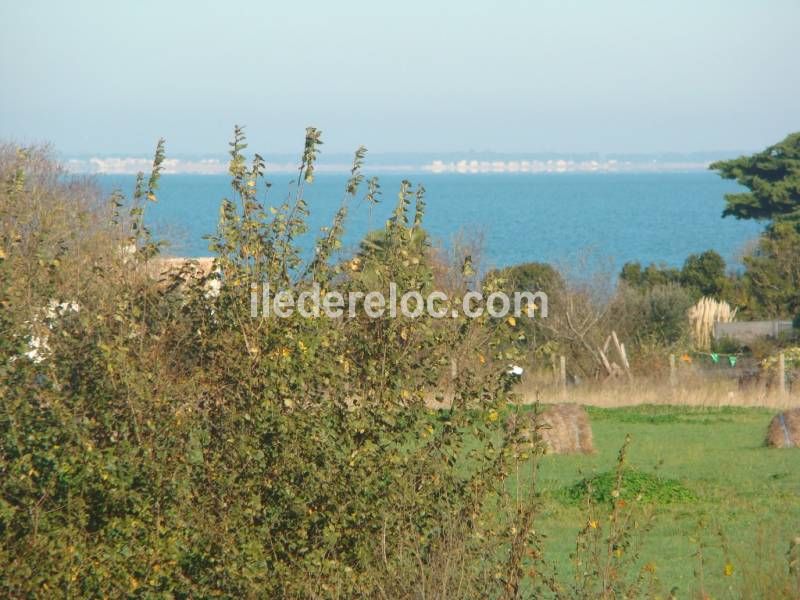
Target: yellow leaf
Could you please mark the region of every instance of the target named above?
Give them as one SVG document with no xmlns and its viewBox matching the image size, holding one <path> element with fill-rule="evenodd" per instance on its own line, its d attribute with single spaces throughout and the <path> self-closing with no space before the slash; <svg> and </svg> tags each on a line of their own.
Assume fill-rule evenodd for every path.
<svg viewBox="0 0 800 600">
<path fill-rule="evenodd" d="M 507 323 L 512 327 L 514 327 L 516 324 L 516 320 L 513 316 L 509 316 L 507 319 Z"/>
</svg>

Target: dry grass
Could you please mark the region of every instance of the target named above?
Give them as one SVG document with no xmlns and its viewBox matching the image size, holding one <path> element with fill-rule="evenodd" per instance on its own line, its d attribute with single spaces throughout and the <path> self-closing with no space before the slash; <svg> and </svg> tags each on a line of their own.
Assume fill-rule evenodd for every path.
<svg viewBox="0 0 800 600">
<path fill-rule="evenodd" d="M 213 257 L 188 258 L 180 257 L 156 257 L 148 266 L 148 272 L 152 277 L 161 278 L 171 272 L 187 269 L 196 276 L 205 276 L 209 274 L 213 267 Z"/>
<path fill-rule="evenodd" d="M 568 386 L 564 393 L 546 378 L 532 378 L 522 381 L 516 390 L 523 403 L 533 404 L 537 398 L 543 403 L 571 402 L 605 408 L 621 407 L 648 404 L 711 407 L 733 406 L 744 407 L 761 407 L 784 409 L 800 406 L 800 392 L 788 393 L 782 396 L 776 391 L 769 390 L 763 385 L 740 387 L 735 379 L 704 377 L 700 375 L 691 375 L 680 379 L 673 388 L 668 381 L 661 378 L 634 378 L 632 382 L 598 383 L 587 383 L 576 386 Z"/>
<path fill-rule="evenodd" d="M 800 406 L 800 388 L 782 395 L 774 388 L 768 388 L 764 383 L 740 386 L 736 379 L 708 377 L 692 374 L 679 379 L 677 385 L 671 386 L 668 379 L 663 377 L 634 377 L 632 381 L 620 380 L 604 383 L 586 382 L 579 385 L 569 386 L 564 390 L 552 383 L 552 378 L 546 374 L 541 376 L 525 376 L 513 391 L 518 395 L 520 404 L 530 405 L 539 402 L 546 405 L 568 403 L 604 408 L 612 408 L 645 405 L 667 405 L 701 407 L 757 407 L 784 410 Z M 433 410 L 450 408 L 451 394 L 447 393 L 438 396 L 432 392 L 426 398 L 426 405 Z"/>
</svg>

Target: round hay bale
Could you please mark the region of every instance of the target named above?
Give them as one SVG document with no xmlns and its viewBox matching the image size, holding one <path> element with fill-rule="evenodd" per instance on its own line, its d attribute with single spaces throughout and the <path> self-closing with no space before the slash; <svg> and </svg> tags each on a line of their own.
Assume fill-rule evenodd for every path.
<svg viewBox="0 0 800 600">
<path fill-rule="evenodd" d="M 768 427 L 766 439 L 766 445 L 775 448 L 795 448 L 800 447 L 800 408 L 794 408 L 777 414 L 771 421 Z"/>
<path fill-rule="evenodd" d="M 575 404 L 557 404 L 549 407 L 538 415 L 538 431 L 547 453 L 559 454 L 580 453 L 589 454 L 594 453 L 593 437 L 588 415 L 582 406 Z M 506 429 L 509 434 L 516 434 L 522 439 L 531 441 L 533 432 L 537 426 L 535 419 L 536 415 L 532 412 L 520 413 L 512 412 L 506 420 Z"/>
</svg>

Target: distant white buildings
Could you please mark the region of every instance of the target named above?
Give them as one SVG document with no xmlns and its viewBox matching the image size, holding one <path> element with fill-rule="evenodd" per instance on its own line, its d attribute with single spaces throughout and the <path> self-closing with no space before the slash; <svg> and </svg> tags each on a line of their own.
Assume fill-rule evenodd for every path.
<svg viewBox="0 0 800 600">
<path fill-rule="evenodd" d="M 615 159 L 599 160 L 584 160 L 578 161 L 565 159 L 531 160 L 521 159 L 484 161 L 463 159 L 455 161 L 434 160 L 422 167 L 423 171 L 439 174 L 444 173 L 470 174 L 485 173 L 558 173 L 581 172 L 589 173 L 598 172 L 654 172 L 707 170 L 708 163 L 681 162 L 666 162 L 650 161 L 646 162 L 620 161 Z"/>
<path fill-rule="evenodd" d="M 416 173 L 422 172 L 463 174 L 496 173 L 516 174 L 521 173 L 618 172 L 657 172 L 706 170 L 709 162 L 671 162 L 655 160 L 621 161 L 614 159 L 571 160 L 562 158 L 545 159 L 528 159 L 521 157 L 504 160 L 472 159 L 450 160 L 433 160 L 427 164 L 399 163 L 380 163 L 367 168 L 379 172 Z M 67 159 L 64 164 L 67 170 L 74 173 L 111 174 L 131 174 L 150 171 L 153 159 L 137 157 L 112 157 L 102 158 L 94 157 L 86 159 Z M 228 161 L 215 158 L 197 159 L 166 159 L 163 164 L 164 174 L 201 174 L 217 175 L 228 173 Z M 329 173 L 349 173 L 352 163 L 322 162 L 317 167 L 317 171 Z M 296 173 L 298 166 L 295 162 L 270 162 L 266 165 L 269 173 Z"/>
</svg>

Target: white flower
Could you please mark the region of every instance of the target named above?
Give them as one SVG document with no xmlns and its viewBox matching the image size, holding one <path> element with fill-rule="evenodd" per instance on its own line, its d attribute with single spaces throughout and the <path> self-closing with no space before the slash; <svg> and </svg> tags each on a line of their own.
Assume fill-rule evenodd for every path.
<svg viewBox="0 0 800 600">
<path fill-rule="evenodd" d="M 50 299 L 47 305 L 41 309 L 47 329 L 52 330 L 55 323 L 58 319 L 72 313 L 76 313 L 80 311 L 80 305 L 76 302 L 60 302 L 55 299 Z M 50 351 L 47 334 L 46 332 L 41 335 L 38 335 L 32 332 L 28 344 L 29 350 L 23 355 L 38 364 L 45 360 Z M 35 316 L 33 323 L 41 322 L 41 317 Z"/>
<path fill-rule="evenodd" d="M 206 286 L 206 291 L 204 295 L 206 299 L 217 298 L 220 293 L 222 284 L 220 280 L 214 279 L 208 282 Z"/>
<path fill-rule="evenodd" d="M 37 364 L 41 363 L 50 349 L 45 338 L 43 339 L 37 336 L 32 336 L 28 343 L 29 351 L 23 354 L 33 362 Z"/>
<path fill-rule="evenodd" d="M 218 267 L 214 272 L 215 277 L 207 281 L 205 285 L 206 291 L 204 295 L 205 299 L 213 299 L 219 297 L 222 285 L 221 275 L 221 271 Z"/>
</svg>

